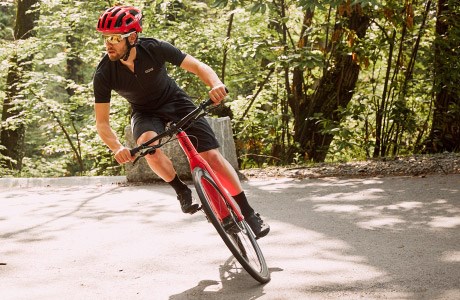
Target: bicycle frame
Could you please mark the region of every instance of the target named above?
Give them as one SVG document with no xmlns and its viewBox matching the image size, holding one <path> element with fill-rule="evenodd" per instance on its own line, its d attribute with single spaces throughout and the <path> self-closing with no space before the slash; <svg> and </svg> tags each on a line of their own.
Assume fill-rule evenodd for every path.
<svg viewBox="0 0 460 300">
<path fill-rule="evenodd" d="M 199 154 L 184 131 L 180 130 L 176 135 L 180 145 L 188 160 L 192 174 L 193 174 L 193 170 L 197 167 L 199 167 L 207 171 L 216 184 L 222 191 L 226 190 L 222 185 L 215 173 L 209 165 Z M 224 203 L 215 203 L 216 199 L 220 198 L 214 195 L 212 201 L 219 219 L 222 220 L 231 214 Z M 224 196 L 226 203 L 230 205 L 236 213 L 238 221 L 242 221 L 243 217 L 239 210 L 232 201 L 226 193 Z"/>
<path fill-rule="evenodd" d="M 270 274 L 264 258 L 253 232 L 245 221 L 239 209 L 208 163 L 198 152 L 192 143 L 189 137 L 183 129 L 186 124 L 193 121 L 206 114 L 205 108 L 213 104 L 212 100 L 208 99 L 191 112 L 176 123 L 170 125 L 169 129 L 138 146 L 130 150 L 132 157 L 139 153 L 134 162 L 134 163 L 141 157 L 154 153 L 156 149 L 169 142 L 175 136 L 188 160 L 192 176 L 196 176 L 194 179 L 194 183 L 201 201 L 203 210 L 207 216 L 208 221 L 212 223 L 228 248 L 243 267 L 251 276 L 261 283 L 267 283 L 270 279 Z M 168 138 L 166 142 L 161 142 L 161 138 Z M 236 224 L 237 228 L 233 228 Z"/>
<path fill-rule="evenodd" d="M 182 127 L 202 115 L 205 108 L 213 104 L 212 100 L 208 99 L 208 100 L 200 104 L 196 109 L 180 120 L 176 124 L 172 124 L 169 129 L 129 151 L 133 157 L 136 153 L 141 152 L 141 156 L 138 156 L 134 162 L 135 163 L 140 157 L 153 152 L 158 148 L 162 146 L 162 144 L 155 146 L 150 146 L 150 144 L 160 140 L 165 137 L 175 135 L 180 145 L 188 160 L 192 174 L 195 168 L 199 167 L 207 172 L 222 191 L 226 191 L 215 173 L 210 166 L 201 156 L 197 151 L 187 134 L 182 129 Z M 222 220 L 230 215 L 230 213 L 225 203 L 216 203 L 220 197 L 213 195 L 212 203 L 216 211 L 217 217 Z M 225 202 L 234 210 L 238 222 L 242 221 L 244 218 L 239 210 L 228 194 L 224 193 Z"/>
</svg>

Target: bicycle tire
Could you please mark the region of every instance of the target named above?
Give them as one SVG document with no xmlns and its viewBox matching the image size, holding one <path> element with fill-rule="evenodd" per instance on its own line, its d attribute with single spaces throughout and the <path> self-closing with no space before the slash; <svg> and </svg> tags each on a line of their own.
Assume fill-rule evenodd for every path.
<svg viewBox="0 0 460 300">
<path fill-rule="evenodd" d="M 213 225 L 224 242 L 236 259 L 247 272 L 255 279 L 261 283 L 267 283 L 270 279 L 270 274 L 265 259 L 253 233 L 248 224 L 244 220 L 236 224 L 240 230 L 238 233 L 227 233 L 215 212 L 219 208 L 214 206 L 215 201 L 211 201 L 211 197 L 220 197 L 220 201 L 216 202 L 226 205 L 235 221 L 236 217 L 233 212 L 232 207 L 227 204 L 224 199 L 224 191 L 221 191 L 207 171 L 197 166 L 193 171 L 193 178 L 196 190 L 202 205 L 202 207 L 208 219 Z"/>
</svg>

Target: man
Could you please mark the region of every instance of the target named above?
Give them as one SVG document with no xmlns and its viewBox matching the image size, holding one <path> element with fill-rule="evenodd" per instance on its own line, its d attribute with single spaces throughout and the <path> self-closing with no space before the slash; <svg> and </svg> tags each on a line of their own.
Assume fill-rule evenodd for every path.
<svg viewBox="0 0 460 300">
<path fill-rule="evenodd" d="M 93 81 L 94 85 L 96 125 L 99 136 L 112 151 L 118 163 L 123 164 L 134 160 L 127 148 L 123 146 L 109 124 L 111 91 L 113 90 L 128 100 L 132 108 L 131 124 L 134 138 L 138 144 L 147 141 L 163 131 L 167 122 L 178 120 L 194 109 L 195 106 L 184 91 L 167 74 L 165 64 L 170 63 L 195 74 L 210 88 L 209 98 L 218 105 L 227 95 L 225 86 L 210 67 L 166 42 L 155 39 L 139 38 L 138 33 L 142 32 L 142 12 L 133 6 L 116 6 L 106 10 L 100 17 L 96 29 L 103 34 L 107 53 L 98 65 Z M 208 162 L 219 178 L 224 186 L 238 204 L 245 219 L 258 238 L 267 235 L 270 229 L 248 203 L 236 172 L 218 150 L 219 145 L 211 128 L 203 117 L 186 130 L 187 134 L 195 136 L 197 139 L 191 139 L 201 156 Z M 198 204 L 193 203 L 191 190 L 178 177 L 171 161 L 159 148 L 154 154 L 146 156 L 147 163 L 156 174 L 171 185 L 175 190 L 183 212 L 193 214 L 198 208 Z"/>
</svg>

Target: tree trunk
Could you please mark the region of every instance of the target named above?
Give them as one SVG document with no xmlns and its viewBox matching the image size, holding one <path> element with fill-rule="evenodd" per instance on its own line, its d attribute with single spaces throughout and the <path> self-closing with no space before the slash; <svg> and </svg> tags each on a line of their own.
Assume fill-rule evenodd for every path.
<svg viewBox="0 0 460 300">
<path fill-rule="evenodd" d="M 452 79 L 452 76 L 457 76 L 460 68 L 458 41 L 460 33 L 457 26 L 460 22 L 460 16 L 459 11 L 460 5 L 458 1 L 444 0 L 439 0 L 436 23 L 435 54 L 434 70 L 435 76 L 435 90 L 436 94 L 435 99 L 433 119 L 430 136 L 426 144 L 426 151 L 430 153 L 437 153 L 446 151 L 451 152 L 456 152 L 460 151 L 460 89 L 458 86 L 458 81 Z"/>
<path fill-rule="evenodd" d="M 339 47 L 335 47 L 334 62 L 326 71 L 320 80 L 315 92 L 310 96 L 304 94 L 300 98 L 298 94 L 292 97 L 296 102 L 301 101 L 301 103 L 291 103 L 290 105 L 295 117 L 294 133 L 294 140 L 298 143 L 299 148 L 291 148 L 289 155 L 291 160 L 297 152 L 307 159 L 317 162 L 321 162 L 325 160 L 330 145 L 333 139 L 332 133 L 322 132 L 323 127 L 318 121 L 318 114 L 323 119 L 334 122 L 340 122 L 340 117 L 336 110 L 340 107 L 346 107 L 353 96 L 354 89 L 359 75 L 360 68 L 352 55 L 347 54 Z M 369 16 L 365 15 L 360 6 L 356 5 L 351 8 L 351 14 L 345 13 L 347 18 L 345 26 L 354 31 L 359 39 L 363 38 L 369 25 Z M 301 78 L 297 78 L 296 81 L 300 82 Z M 297 73 L 295 78 L 302 74 Z"/>
<path fill-rule="evenodd" d="M 225 84 L 226 69 L 227 65 L 228 51 L 228 44 L 230 40 L 233 27 L 234 16 L 235 14 L 236 13 L 232 12 L 229 18 L 228 22 L 226 39 L 223 50 L 223 57 L 221 73 L 221 78 L 220 76 L 221 81 Z M 233 119 L 234 116 L 232 111 L 230 107 L 229 107 L 223 102 L 218 106 L 217 106 L 213 112 L 213 114 L 219 117 L 228 117 L 232 119 Z"/>
<path fill-rule="evenodd" d="M 66 78 L 77 84 L 81 84 L 84 83 L 84 75 L 83 71 L 84 63 L 80 55 L 80 48 L 82 48 L 82 43 L 80 38 L 82 31 L 82 27 L 80 23 L 75 21 L 70 24 L 71 32 L 66 36 L 66 40 L 70 49 L 66 62 L 67 66 L 66 73 Z M 57 121 L 70 145 L 77 159 L 80 174 L 83 174 L 84 170 L 84 165 L 82 156 L 81 143 L 79 135 L 79 130 L 76 124 L 77 120 L 73 117 L 70 118 L 70 124 L 76 135 L 76 139 L 71 139 L 69 134 L 63 123 L 59 120 L 58 116 L 54 116 L 55 120 Z M 68 86 L 66 90 L 69 96 L 70 101 L 72 101 L 71 97 L 75 95 L 75 88 Z M 85 108 L 77 108 L 75 112 L 71 111 L 71 115 L 79 115 L 77 111 Z"/>
<path fill-rule="evenodd" d="M 392 61 L 394 49 L 394 44 L 396 37 L 396 30 L 394 30 L 390 40 L 389 41 L 389 51 L 385 77 L 383 90 L 382 94 L 381 101 L 378 102 L 378 106 L 376 114 L 376 134 L 375 145 L 373 155 L 374 158 L 378 157 L 383 152 L 382 149 L 386 146 L 383 145 L 384 127 L 384 112 L 386 108 L 387 104 L 386 105 L 387 99 L 387 95 L 390 84 L 390 80 Z"/>
<path fill-rule="evenodd" d="M 6 86 L 6 96 L 3 103 L 2 120 L 2 127 L 0 138 L 0 144 L 6 148 L 1 150 L 2 155 L 9 157 L 11 160 L 4 161 L 2 162 L 7 168 L 20 171 L 22 168 L 22 161 L 24 154 L 24 144 L 25 128 L 24 121 L 20 116 L 22 104 L 17 102 L 21 93 L 19 85 L 24 75 L 30 68 L 30 64 L 23 64 L 26 62 L 30 62 L 33 58 L 19 59 L 16 54 L 11 60 L 11 66 L 8 72 Z M 39 16 L 39 12 L 35 5 L 40 1 L 36 0 L 17 0 L 17 11 L 14 32 L 14 40 L 26 39 L 34 35 L 33 31 L 35 23 Z"/>
</svg>

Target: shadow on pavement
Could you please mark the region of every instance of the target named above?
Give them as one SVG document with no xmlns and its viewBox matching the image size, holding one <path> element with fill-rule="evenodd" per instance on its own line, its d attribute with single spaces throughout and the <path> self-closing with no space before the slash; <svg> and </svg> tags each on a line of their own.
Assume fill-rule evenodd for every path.
<svg viewBox="0 0 460 300">
<path fill-rule="evenodd" d="M 316 180 L 295 180 L 283 179 L 276 182 L 253 181 L 249 184 L 257 189 L 251 191 L 251 199 L 272 225 L 272 233 L 264 241 L 263 249 L 269 266 L 271 262 L 296 260 L 296 265 L 277 264 L 298 278 L 306 294 L 327 294 L 333 297 L 352 295 L 366 295 L 371 298 L 385 294 L 400 299 L 453 299 L 460 295 L 460 235 L 458 229 L 460 225 L 460 176 L 442 176 L 436 179 L 407 177 L 363 179 L 344 179 L 328 178 Z M 276 245 L 276 240 L 283 243 L 282 248 Z"/>
<path fill-rule="evenodd" d="M 170 300 L 210 299 L 219 299 L 223 300 L 228 299 L 239 299 L 243 300 L 248 299 L 257 299 L 265 295 L 263 290 L 265 285 L 261 284 L 253 279 L 239 264 L 231 255 L 219 269 L 220 281 L 212 280 L 202 280 L 196 286 L 185 291 L 179 294 L 170 296 Z M 280 272 L 283 270 L 279 268 L 270 268 L 270 273 Z"/>
</svg>

